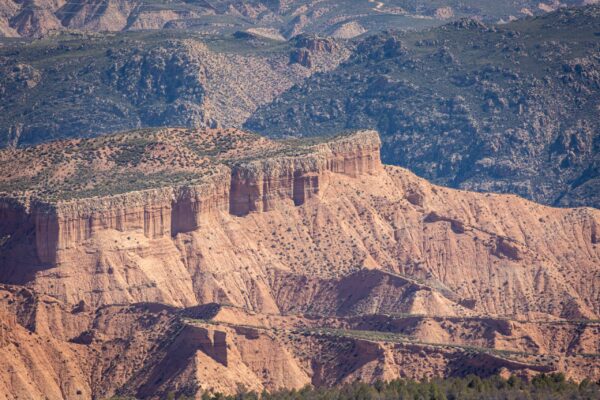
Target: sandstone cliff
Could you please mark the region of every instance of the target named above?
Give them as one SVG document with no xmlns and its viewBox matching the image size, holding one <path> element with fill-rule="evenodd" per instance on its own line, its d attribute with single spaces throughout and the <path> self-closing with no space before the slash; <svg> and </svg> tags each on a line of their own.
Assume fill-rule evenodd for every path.
<svg viewBox="0 0 600 400">
<path fill-rule="evenodd" d="M 51 202 L 29 197 L 16 198 L 7 196 L 0 199 L 0 211 L 4 220 L 3 229 L 5 235 L 11 235 L 22 226 L 31 225 L 34 230 L 36 252 L 41 264 L 55 264 L 61 261 L 58 257 L 60 251 L 75 248 L 103 231 L 140 232 L 148 239 L 169 238 L 179 233 L 193 231 L 200 227 L 202 219 L 221 211 L 240 216 L 253 212 L 264 212 L 289 204 L 299 206 L 312 197 L 319 195 L 319 188 L 326 184 L 328 171 L 356 177 L 362 174 L 373 173 L 381 168 L 379 156 L 379 138 L 375 132 L 366 131 L 325 144 L 317 145 L 308 153 L 297 156 L 282 156 L 239 163 L 229 168 L 219 165 L 219 171 L 198 185 L 168 187 L 130 192 L 113 196 Z"/>
</svg>

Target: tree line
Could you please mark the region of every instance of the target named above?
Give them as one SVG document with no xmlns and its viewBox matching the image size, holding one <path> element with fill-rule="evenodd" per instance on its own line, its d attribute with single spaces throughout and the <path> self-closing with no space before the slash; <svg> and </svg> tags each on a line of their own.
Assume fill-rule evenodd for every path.
<svg viewBox="0 0 600 400">
<path fill-rule="evenodd" d="M 436 378 L 420 382 L 404 379 L 397 379 L 386 382 L 379 381 L 369 384 L 358 381 L 330 388 L 324 387 L 317 388 L 308 386 L 299 390 L 292 389 L 258 393 L 240 388 L 236 394 L 227 396 L 218 393 L 214 394 L 206 392 L 202 396 L 202 400 L 481 400 L 558 400 L 569 399 L 596 400 L 600 399 L 600 382 L 593 382 L 587 379 L 577 383 L 566 379 L 563 373 L 541 374 L 528 381 L 513 375 L 507 379 L 497 376 L 483 378 L 473 375 L 454 378 Z"/>
</svg>

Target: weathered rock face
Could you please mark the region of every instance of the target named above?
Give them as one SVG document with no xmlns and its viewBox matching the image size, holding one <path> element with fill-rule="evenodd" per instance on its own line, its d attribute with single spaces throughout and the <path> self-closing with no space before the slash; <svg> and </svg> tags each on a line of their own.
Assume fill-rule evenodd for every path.
<svg viewBox="0 0 600 400">
<path fill-rule="evenodd" d="M 158 190 L 145 193 L 123 195 L 108 199 L 103 199 L 54 205 L 31 203 L 31 214 L 34 221 L 37 253 L 42 263 L 55 263 L 59 261 L 57 255 L 57 251 L 73 248 L 103 230 L 115 230 L 120 232 L 141 231 L 147 238 L 155 238 L 169 235 L 171 227 L 171 209 L 170 202 L 172 194 L 170 190 Z"/>
<path fill-rule="evenodd" d="M 319 52 L 326 52 L 330 53 L 334 51 L 338 45 L 333 39 L 329 38 L 316 37 L 312 36 L 301 35 L 293 39 L 297 48 L 306 48 L 307 50 Z"/>
<path fill-rule="evenodd" d="M 169 220 L 171 224 L 169 231 L 172 237 L 182 232 L 189 232 L 199 228 L 202 224 L 202 217 L 214 213 L 227 210 L 230 193 L 230 187 L 228 183 L 227 174 L 223 173 L 213 180 L 215 181 L 200 187 L 183 187 L 178 190 L 171 203 Z"/>
<path fill-rule="evenodd" d="M 147 239 L 168 238 L 179 233 L 190 232 L 200 227 L 204 218 L 220 211 L 227 211 L 234 216 L 242 216 L 252 212 L 265 212 L 286 204 L 299 206 L 320 193 L 320 189 L 328 178 L 325 172 L 333 172 L 356 177 L 363 174 L 374 173 L 382 168 L 379 156 L 379 139 L 376 132 L 366 131 L 330 143 L 318 145 L 307 154 L 296 156 L 284 156 L 238 164 L 231 168 L 221 167 L 222 171 L 200 185 L 154 189 L 105 197 L 49 203 L 33 199 L 20 202 L 12 198 L 0 199 L 0 212 L 6 222 L 2 227 L 4 235 L 11 235 L 24 224 L 34 226 L 36 252 L 41 264 L 54 264 L 60 261 L 60 251 L 75 248 L 102 231 L 141 232 Z"/>
<path fill-rule="evenodd" d="M 308 199 L 319 195 L 320 189 L 325 185 L 328 178 L 324 173 L 328 171 L 343 174 L 354 177 L 364 174 L 376 173 L 381 167 L 379 152 L 380 141 L 373 131 L 356 135 L 350 140 L 342 140 L 329 144 L 317 146 L 315 154 L 266 160 L 242 164 L 233 168 L 231 178 L 230 207 L 230 214 L 241 216 L 254 211 L 268 211 L 274 209 L 282 202 L 288 202 L 297 206 L 304 204 Z"/>
<path fill-rule="evenodd" d="M 142 232 L 145 237 L 151 239 L 166 237 L 182 232 L 188 232 L 200 227 L 202 217 L 209 213 L 226 209 L 229 192 L 229 186 L 225 177 L 217 176 L 214 182 L 191 187 L 165 188 L 124 194 L 106 198 L 99 198 L 53 204 L 31 202 L 30 214 L 35 226 L 37 253 L 42 263 L 58 263 L 57 252 L 78 246 L 101 231 L 114 230 L 125 233 L 130 232 Z"/>
<path fill-rule="evenodd" d="M 600 313 L 597 294 L 599 212 L 589 209 L 558 210 L 529 203 L 513 196 L 481 195 L 435 187 L 398 168 L 381 166 L 379 156 L 379 140 L 375 132 L 366 131 L 296 150 L 294 154 L 276 151 L 270 155 L 234 161 L 196 184 L 135 191 L 111 196 L 49 202 L 5 198 L 0 209 L 5 220 L 0 275 L 3 282 L 25 284 L 72 304 L 82 301 L 94 308 L 106 304 L 152 301 L 185 306 L 214 302 L 232 304 L 258 312 L 276 313 L 289 312 L 346 315 L 379 312 L 396 312 L 462 316 L 477 314 L 538 317 L 593 318 Z M 363 274 L 362 269 L 375 269 L 374 274 Z"/>
<path fill-rule="evenodd" d="M 296 49 L 290 53 L 290 64 L 292 64 L 296 63 L 308 68 L 312 68 L 312 64 L 311 53 L 306 49 Z"/>
<path fill-rule="evenodd" d="M 7 198 L 0 202 L 0 220 L 3 222 L 0 225 L 0 235 L 3 237 L 10 234 L 15 231 L 26 226 L 29 227 L 31 224 L 30 219 L 26 210 L 26 206 L 18 200 Z"/>
<path fill-rule="evenodd" d="M 311 36 L 301 35 L 293 38 L 292 40 L 296 48 L 290 52 L 290 64 L 296 63 L 308 68 L 312 68 L 313 64 L 314 53 L 327 53 L 332 54 L 339 49 L 339 44 L 330 38 L 323 38 Z"/>
</svg>

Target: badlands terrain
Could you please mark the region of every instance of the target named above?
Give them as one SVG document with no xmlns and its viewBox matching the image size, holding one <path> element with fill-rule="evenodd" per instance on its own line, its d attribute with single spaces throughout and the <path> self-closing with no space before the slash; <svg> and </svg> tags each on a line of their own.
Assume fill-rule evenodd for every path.
<svg viewBox="0 0 600 400">
<path fill-rule="evenodd" d="M 541 373 L 562 372 L 573 380 L 600 379 L 600 212 L 593 208 L 551 208 L 511 195 L 477 193 L 436 186 L 400 167 L 381 164 L 379 134 L 370 130 L 345 132 L 328 138 L 269 139 L 234 129 L 155 128 L 85 139 L 71 139 L 0 151 L 0 283 L 0 394 L 7 398 L 105 398 L 116 395 L 164 399 L 168 394 L 198 396 L 205 392 L 235 394 L 239 387 L 257 391 L 380 380 L 498 374 L 528 377 Z"/>
</svg>

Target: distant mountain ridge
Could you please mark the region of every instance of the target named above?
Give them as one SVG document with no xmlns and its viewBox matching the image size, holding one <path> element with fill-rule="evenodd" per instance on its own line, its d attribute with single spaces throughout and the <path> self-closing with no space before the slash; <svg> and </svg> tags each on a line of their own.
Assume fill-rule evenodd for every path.
<svg viewBox="0 0 600 400">
<path fill-rule="evenodd" d="M 246 128 L 271 136 L 325 135 L 342 129 L 375 128 L 382 133 L 383 161 L 409 168 L 421 176 L 443 185 L 473 190 L 515 193 L 545 204 L 600 207 L 600 6 L 564 9 L 540 17 L 526 19 L 504 25 L 487 25 L 474 20 L 463 20 L 422 32 L 406 33 L 381 33 L 358 42 L 352 56 L 334 71 L 314 76 L 263 106 L 246 122 Z"/>
<path fill-rule="evenodd" d="M 185 31 L 146 31 L 112 34 L 64 34 L 37 41 L 24 43 L 7 40 L 6 45 L 0 48 L 0 146 L 22 146 L 65 137 L 85 137 L 138 128 L 164 126 L 209 127 L 239 127 L 259 105 L 269 102 L 276 96 L 316 72 L 334 68 L 350 54 L 345 45 L 328 38 L 321 39 L 310 36 L 298 36 L 294 40 L 282 42 L 251 34 L 215 36 Z"/>
<path fill-rule="evenodd" d="M 468 16 L 491 22 L 506 21 L 523 16 L 543 13 L 563 6 L 582 5 L 591 0 L 555 0 L 547 3 L 530 0 L 521 0 L 510 2 L 501 2 L 490 0 L 471 0 L 467 1 L 449 0 L 390 0 L 384 1 L 356 0 L 169 0 L 7 0 L 0 5 L 0 36 L 19 37 L 41 37 L 60 30 L 109 31 L 186 28 L 208 33 L 230 33 L 236 30 L 266 29 L 283 37 L 289 38 L 300 33 L 317 33 L 341 37 L 352 37 L 368 31 L 374 32 L 388 28 L 418 28 L 440 24 L 444 20 Z"/>
</svg>

